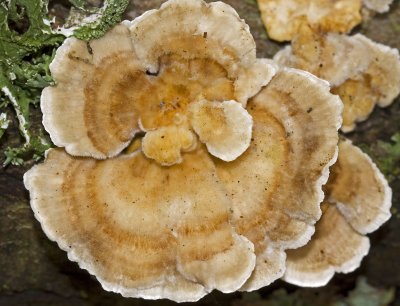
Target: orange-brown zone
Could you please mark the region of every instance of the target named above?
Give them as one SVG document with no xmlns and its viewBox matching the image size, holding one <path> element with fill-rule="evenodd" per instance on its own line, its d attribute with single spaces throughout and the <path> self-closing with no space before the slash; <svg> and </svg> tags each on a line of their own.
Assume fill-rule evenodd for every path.
<svg viewBox="0 0 400 306">
<path fill-rule="evenodd" d="M 303 30 L 305 25 L 310 26 L 314 29 L 325 32 L 344 33 L 348 32 L 362 21 L 361 12 L 361 0 L 291 0 L 289 5 L 296 5 L 296 9 L 288 9 L 288 17 L 284 20 L 289 23 L 286 31 L 277 31 L 276 35 L 274 29 L 277 25 L 282 25 L 281 16 L 277 14 L 277 9 L 262 10 L 263 19 L 266 27 L 273 39 L 280 41 L 288 40 L 292 40 L 295 35 Z M 273 8 L 286 5 L 283 3 L 288 0 L 257 0 L 262 3 L 277 2 Z M 303 15 L 298 13 L 303 11 Z"/>
<path fill-rule="evenodd" d="M 217 133 L 228 135 L 229 131 L 230 132 L 227 126 L 227 119 L 223 108 L 218 108 L 213 105 L 207 104 L 203 104 L 197 111 L 195 115 L 198 122 L 202 123 L 200 129 L 199 136 L 202 142 L 206 143 L 212 139 Z"/>
<path fill-rule="evenodd" d="M 349 79 L 339 86 L 332 88 L 332 93 L 340 96 L 344 104 L 343 119 L 343 125 L 351 127 L 355 122 L 363 120 L 371 113 L 375 105 L 375 101 L 379 95 L 378 93 L 374 93 L 374 90 L 371 85 L 371 79 L 369 75 L 365 75 L 359 80 L 355 80 Z"/>
<path fill-rule="evenodd" d="M 285 168 L 281 169 L 282 173 L 286 176 L 286 182 L 280 182 L 285 186 L 291 186 L 291 191 L 277 194 L 284 196 L 293 196 L 293 198 L 282 199 L 282 201 L 277 201 L 277 206 L 288 201 L 287 210 L 302 211 L 306 200 L 316 196 L 313 184 L 320 178 L 323 170 L 331 160 L 335 154 L 338 137 L 336 131 L 332 131 L 333 128 L 336 124 L 336 120 L 331 112 L 333 108 L 325 106 L 327 97 L 320 92 L 310 88 L 310 92 L 304 91 L 304 77 L 297 77 L 292 79 L 290 83 L 290 89 L 287 88 L 287 73 L 280 73 L 273 81 L 265 92 L 262 99 L 271 100 L 275 102 L 269 102 L 276 112 L 275 117 L 279 116 L 278 110 L 280 105 L 285 105 L 288 118 L 295 118 L 298 123 L 292 130 L 286 130 L 286 141 L 292 146 L 298 146 L 296 153 L 293 147 L 288 148 L 288 157 L 286 161 Z M 322 130 L 310 130 L 309 126 L 319 126 L 327 128 L 323 121 L 328 115 L 331 116 L 328 130 L 331 134 L 322 132 Z M 315 211 L 307 211 L 306 214 L 313 219 Z M 306 101 L 310 106 L 303 105 L 301 101 Z M 287 173 L 286 169 L 290 169 L 291 173 Z M 293 207 L 288 203 L 293 203 Z"/>
<path fill-rule="evenodd" d="M 335 188 L 339 188 L 341 190 L 338 201 L 345 199 L 350 199 L 355 197 L 357 190 L 359 190 L 361 183 L 358 177 L 352 174 L 352 171 L 347 171 L 350 166 L 343 158 L 340 158 L 340 154 L 338 159 L 334 166 L 332 166 L 330 175 L 329 179 L 327 183 L 324 187 L 324 191 L 327 199 L 331 196 Z"/>
<path fill-rule="evenodd" d="M 297 32 L 292 41 L 292 51 L 294 56 L 296 57 L 295 68 L 308 71 L 317 76 L 323 78 L 323 72 L 329 67 L 336 67 L 336 66 L 333 60 L 333 56 L 335 52 L 325 41 L 324 32 L 318 29 L 313 29 L 309 24 L 305 24 L 300 27 L 298 34 Z"/>
<path fill-rule="evenodd" d="M 96 149 L 105 154 L 107 153 L 110 147 L 110 142 L 114 143 L 115 141 L 124 143 L 131 139 L 135 130 L 137 130 L 137 113 L 132 103 L 127 103 L 129 98 L 124 91 L 120 91 L 117 87 L 115 83 L 129 77 L 133 73 L 140 74 L 138 64 L 134 59 L 131 52 L 123 52 L 116 55 L 103 59 L 102 64 L 95 68 L 94 72 L 84 90 L 85 102 L 84 117 L 87 133 L 89 138 Z"/>
<path fill-rule="evenodd" d="M 200 206 L 208 204 L 197 202 L 199 207 L 198 218 L 190 216 L 193 211 L 188 211 L 189 216 L 182 215 L 176 222 L 164 227 L 155 227 L 148 233 L 140 233 L 141 229 L 133 225 L 132 229 L 119 225 L 113 216 L 115 208 L 102 197 L 102 187 L 106 175 L 108 184 L 115 193 L 116 199 L 122 200 L 132 206 L 128 210 L 144 211 L 157 222 L 156 214 L 166 210 L 174 201 L 174 195 L 180 195 L 177 189 L 184 188 L 182 184 L 191 185 L 193 190 L 202 181 L 209 179 L 210 171 L 205 170 L 204 166 L 209 169 L 203 152 L 191 154 L 187 161 L 180 165 L 159 170 L 161 166 L 144 158 L 140 153 L 132 157 L 123 157 L 115 160 L 99 161 L 72 157 L 57 149 L 49 155 L 47 163 L 57 164 L 64 162 L 62 169 L 52 168 L 45 178 L 41 178 L 43 185 L 48 184 L 43 180 L 59 180 L 61 175 L 62 185 L 55 186 L 56 204 L 49 207 L 39 207 L 39 213 L 47 209 L 60 209 L 62 213 L 61 220 L 50 220 L 50 227 L 61 234 L 73 248 L 87 249 L 89 258 L 94 262 L 96 275 L 109 282 L 120 282 L 122 286 L 133 287 L 149 284 L 163 275 L 175 273 L 176 259 L 178 255 L 182 263 L 198 260 L 207 260 L 231 247 L 233 243 L 227 211 L 221 210 L 221 204 L 214 212 L 212 208 L 202 211 Z M 135 186 L 151 197 L 155 197 L 154 202 L 139 203 L 135 200 L 139 197 L 126 182 L 141 182 L 142 186 Z M 161 184 L 150 186 L 146 185 L 146 177 L 155 172 L 159 173 Z M 108 161 L 115 164 L 111 173 L 105 174 Z M 188 183 L 176 184 L 177 178 Z M 121 280 L 115 279 L 119 275 L 125 276 Z M 210 191 L 211 197 L 218 195 Z M 55 211 L 46 213 L 58 215 Z M 182 199 L 180 205 L 185 205 Z"/>
<path fill-rule="evenodd" d="M 337 74 L 338 69 L 337 64 L 337 60 L 335 57 L 338 47 L 333 41 L 329 41 L 327 33 L 318 29 L 314 29 L 308 25 L 304 25 L 296 35 L 292 41 L 292 60 L 289 61 L 288 66 L 307 71 L 321 78 L 331 82 L 332 75 Z M 353 46 L 349 44 L 349 42 L 343 39 L 337 39 L 338 43 L 340 41 L 343 45 L 339 46 L 341 48 L 345 48 L 347 52 L 352 51 Z M 341 36 L 344 38 L 347 36 Z M 365 80 L 366 83 L 369 80 Z"/>
<path fill-rule="evenodd" d="M 375 55 L 373 60 L 369 62 L 365 70 L 357 73 L 357 75 L 348 75 L 345 81 L 332 87 L 331 93 L 339 95 L 344 104 L 343 119 L 343 130 L 349 130 L 354 127 L 354 123 L 365 120 L 369 116 L 377 102 L 386 98 L 385 89 L 390 80 L 387 80 L 388 74 L 382 55 Z M 307 25 L 303 25 L 292 41 L 292 59 L 287 64 L 292 67 L 308 71 L 321 78 L 331 81 L 332 75 L 337 74 L 337 65 L 335 55 L 338 48 L 344 48 L 328 41 L 327 34 L 319 29 L 314 29 Z M 337 40 L 345 44 L 345 47 L 349 53 L 354 47 L 350 42 L 343 40 Z M 364 44 L 364 48 L 368 48 L 370 53 L 378 52 L 368 44 Z M 356 38 L 353 38 L 355 42 L 361 43 Z"/>
<path fill-rule="evenodd" d="M 208 58 L 201 58 L 185 59 L 178 55 L 165 55 L 159 58 L 159 71 L 155 74 L 146 73 L 134 58 L 133 53 L 125 52 L 103 59 L 101 64 L 97 66 L 93 75 L 85 89 L 85 123 L 87 127 L 89 137 L 96 148 L 102 152 L 106 152 L 109 147 L 109 141 L 107 141 L 107 133 L 112 133 L 121 142 L 129 141 L 132 137 L 132 132 L 137 126 L 139 118 L 144 128 L 149 129 L 175 124 L 187 126 L 186 113 L 188 104 L 200 98 L 221 101 L 234 99 L 234 81 L 228 78 L 226 70 L 218 63 Z M 98 133 L 99 129 L 103 133 Z"/>
<path fill-rule="evenodd" d="M 248 110 L 254 121 L 252 142 L 248 150 L 236 160 L 232 162 L 226 163 L 215 158 L 215 162 L 218 170 L 230 172 L 230 170 L 239 167 L 249 159 L 258 158 L 256 159 L 270 158 L 274 151 L 266 146 L 265 140 L 272 139 L 280 143 L 276 157 L 276 161 L 283 166 L 288 155 L 288 150 L 290 146 L 285 140 L 286 134 L 285 129 L 281 122 L 265 109 L 257 106 L 250 102 L 248 106 Z M 253 211 L 248 214 L 244 213 L 234 220 L 235 226 L 238 233 L 247 237 L 255 244 L 256 251 L 262 248 L 261 242 L 265 239 L 269 228 L 273 234 L 276 229 L 278 236 L 282 234 L 282 230 L 290 223 L 290 218 L 285 214 L 275 212 L 271 205 L 273 196 L 279 188 L 279 183 L 281 179 L 280 173 L 276 173 L 276 176 L 270 181 L 266 182 L 260 186 L 255 185 L 250 188 L 258 188 L 262 189 L 262 201 L 255 215 Z M 237 192 L 243 188 L 247 188 L 246 183 L 246 177 L 231 176 L 237 180 L 236 188 L 228 188 L 230 197 L 234 200 Z M 258 172 L 253 173 L 247 172 L 251 169 L 243 169 L 243 175 L 255 176 L 257 181 Z M 272 127 L 268 134 L 264 129 L 265 125 Z M 279 237 L 270 237 L 275 238 L 279 240 Z M 249 192 L 256 191 L 250 189 Z"/>
<path fill-rule="evenodd" d="M 320 21 L 317 26 L 325 32 L 332 32 L 347 33 L 358 24 L 362 21 L 361 12 L 361 0 L 334 0 L 336 1 L 328 0 L 323 0 L 324 5 L 331 8 L 332 12 L 327 14 Z M 314 0 L 317 4 L 322 6 L 321 4 L 321 0 Z"/>
<path fill-rule="evenodd" d="M 340 153 L 338 160 L 332 168 L 332 173 L 325 188 L 327 199 L 333 200 L 347 207 L 354 215 L 350 215 L 351 219 L 350 221 L 353 227 L 358 231 L 363 230 L 363 226 L 369 225 L 376 217 L 382 213 L 381 207 L 377 203 L 383 203 L 385 198 L 385 187 L 377 175 L 366 155 L 360 152 L 358 148 L 347 142 L 343 141 L 339 146 Z M 362 205 L 363 213 L 358 215 L 357 211 Z"/>
<path fill-rule="evenodd" d="M 325 76 L 332 74 L 337 65 L 334 61 L 334 57 L 337 47 L 333 44 L 326 43 L 326 34 L 321 31 L 313 29 L 309 26 L 302 26 L 300 31 L 292 41 L 292 48 L 293 56 L 297 59 L 289 65 L 299 69 L 308 71 L 317 76 L 324 79 L 330 79 Z M 343 83 L 331 89 L 332 94 L 339 95 L 344 105 L 343 118 L 343 127 L 352 127 L 355 122 L 363 120 L 372 112 L 376 101 L 381 95 L 373 85 L 373 79 L 377 79 L 377 77 L 373 77 L 367 72 L 362 77 L 356 80 L 352 79 L 348 79 Z M 382 83 L 382 76 L 380 81 L 374 83 Z"/>
<path fill-rule="evenodd" d="M 152 128 L 174 124 L 176 119 L 175 114 L 181 114 L 186 115 L 187 105 L 202 97 L 211 101 L 215 100 L 220 101 L 234 98 L 234 94 L 233 81 L 228 78 L 225 69 L 217 63 L 209 59 L 193 59 L 189 60 L 183 59 L 178 56 L 171 55 L 160 58 L 160 71 L 158 76 L 154 78 L 142 74 L 140 80 L 132 80 L 135 85 L 121 84 L 121 90 L 128 88 L 128 92 L 132 92 L 132 98 L 137 106 L 144 127 L 148 128 Z M 140 82 L 140 87 L 136 88 L 136 82 Z"/>
</svg>

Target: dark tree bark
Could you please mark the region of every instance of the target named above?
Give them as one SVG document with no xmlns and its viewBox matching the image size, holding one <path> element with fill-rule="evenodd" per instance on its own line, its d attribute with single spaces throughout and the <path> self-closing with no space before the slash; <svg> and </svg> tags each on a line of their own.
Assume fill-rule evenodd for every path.
<svg viewBox="0 0 400 306">
<path fill-rule="evenodd" d="M 50 241 L 43 233 L 30 208 L 28 194 L 23 185 L 22 180 L 23 173 L 33 165 L 29 163 L 24 167 L 9 166 L 5 169 L 0 167 L 0 305 L 78 305 L 174 305 L 168 301 L 147 301 L 140 299 L 126 299 L 117 294 L 104 291 L 96 280 L 85 271 L 80 269 L 77 264 L 69 261 L 65 252 L 61 251 L 55 243 Z M 400 282 L 400 214 L 394 213 L 390 221 L 371 236 L 372 247 L 369 255 L 363 260 L 361 268 L 349 275 L 336 275 L 327 287 L 316 289 L 301 289 L 307 294 L 329 295 L 333 292 L 344 295 L 354 287 L 357 276 L 365 275 L 371 284 L 380 287 L 399 286 Z M 356 130 L 348 136 L 357 144 L 373 144 L 379 139 L 388 141 L 393 134 L 400 131 L 400 98 L 388 109 L 376 109 L 369 120 L 357 126 Z M 400 49 L 400 1 L 395 1 L 389 13 L 375 16 L 356 29 L 375 41 Z M 225 0 L 228 4 L 232 5 L 250 26 L 257 43 L 259 57 L 272 57 L 283 45 L 268 40 L 257 7 L 255 0 Z M 126 13 L 126 18 L 131 19 L 149 9 L 158 7 L 163 1 L 159 0 L 133 0 Z M 214 292 L 195 305 L 231 305 L 233 301 L 242 298 L 242 293 L 226 295 Z M 7 145 L 18 144 L 21 140 L 17 130 L 17 125 L 14 121 L 0 147 L 2 153 Z M 394 192 L 393 205 L 393 212 L 400 211 L 400 179 L 396 178 L 391 184 Z M 265 298 L 274 290 L 282 287 L 292 291 L 296 288 L 279 281 L 259 292 Z M 34 115 L 36 122 L 40 122 L 40 111 L 36 109 Z M 63 10 L 62 2 L 53 8 Z M 400 305 L 400 296 L 398 295 L 394 305 Z"/>
</svg>

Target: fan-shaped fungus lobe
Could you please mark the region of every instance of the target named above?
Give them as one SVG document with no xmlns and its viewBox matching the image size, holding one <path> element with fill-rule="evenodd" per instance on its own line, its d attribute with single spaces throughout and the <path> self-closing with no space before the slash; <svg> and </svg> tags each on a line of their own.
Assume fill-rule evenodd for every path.
<svg viewBox="0 0 400 306">
<path fill-rule="evenodd" d="M 131 297 L 168 298 L 177 301 L 195 301 L 214 289 L 226 292 L 257 289 L 270 283 L 283 275 L 285 268 L 285 249 L 302 246 L 308 241 L 321 214 L 319 205 L 323 198 L 322 186 L 327 180 L 329 167 L 336 160 L 338 136 L 342 107 L 340 99 L 329 92 L 329 84 L 308 73 L 293 69 L 279 69 L 271 61 L 256 58 L 254 41 L 247 26 L 232 8 L 220 2 L 208 4 L 200 0 L 169 0 L 158 10 L 152 10 L 131 22 L 123 22 L 98 40 L 85 42 L 70 38 L 60 47 L 50 68 L 58 85 L 44 89 L 41 102 L 45 126 L 56 145 L 63 148 L 50 150 L 44 163 L 34 167 L 24 177 L 25 184 L 31 195 L 31 205 L 46 234 L 68 253 L 70 258 L 96 276 L 105 288 Z M 126 154 L 121 151 L 127 147 L 139 132 L 144 135 L 139 150 Z"/>
</svg>

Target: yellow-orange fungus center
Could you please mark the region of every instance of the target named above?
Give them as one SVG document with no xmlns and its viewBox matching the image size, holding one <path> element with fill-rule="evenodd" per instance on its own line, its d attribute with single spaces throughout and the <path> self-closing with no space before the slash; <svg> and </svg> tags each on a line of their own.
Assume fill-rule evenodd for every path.
<svg viewBox="0 0 400 306">
<path fill-rule="evenodd" d="M 175 124 L 187 124 L 187 105 L 201 98 L 212 101 L 221 101 L 233 99 L 234 93 L 233 81 L 228 78 L 225 69 L 215 62 L 205 59 L 193 59 L 189 60 L 183 59 L 178 56 L 171 55 L 160 58 L 160 70 L 158 76 L 154 76 L 142 75 L 140 82 L 142 89 L 136 99 L 137 99 L 141 123 L 145 129 L 153 129 L 161 126 L 165 126 Z"/>
<path fill-rule="evenodd" d="M 116 83 L 116 92 L 121 93 L 121 99 L 127 98 L 136 108 L 143 128 L 147 130 L 172 125 L 181 125 L 187 123 L 187 105 L 201 98 L 212 101 L 220 101 L 229 100 L 234 98 L 234 90 L 233 81 L 228 78 L 226 70 L 217 63 L 208 59 L 184 59 L 177 55 L 168 55 L 160 58 L 160 65 L 158 74 L 140 73 L 134 71 L 128 72 L 126 76 Z"/>
<path fill-rule="evenodd" d="M 212 101 L 223 101 L 235 99 L 234 92 L 234 80 L 230 79 L 226 70 L 217 62 L 208 58 L 184 58 L 177 54 L 165 55 L 159 58 L 159 71 L 152 73 L 146 71 L 132 53 L 126 52 L 104 59 L 96 69 L 94 75 L 85 90 L 87 114 L 85 118 L 92 126 L 96 126 L 96 116 L 90 111 L 94 108 L 101 108 L 101 101 L 109 100 L 105 104 L 109 105 L 109 109 L 99 110 L 100 116 L 109 116 L 108 121 L 114 130 L 118 130 L 122 140 L 128 140 L 132 129 L 126 127 L 140 126 L 145 132 L 165 127 L 178 126 L 185 129 L 190 129 L 188 105 L 201 99 Z M 99 129 L 104 129 L 104 126 L 98 126 Z M 177 142 L 175 149 L 180 146 Z M 160 141 L 161 148 L 164 141 Z M 151 147 L 156 148 L 153 144 Z"/>
</svg>

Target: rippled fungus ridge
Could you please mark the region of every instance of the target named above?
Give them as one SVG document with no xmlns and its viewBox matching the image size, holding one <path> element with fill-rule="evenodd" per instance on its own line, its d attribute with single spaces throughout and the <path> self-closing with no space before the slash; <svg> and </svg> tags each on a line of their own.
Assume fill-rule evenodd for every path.
<svg viewBox="0 0 400 306">
<path fill-rule="evenodd" d="M 400 93 L 400 59 L 398 50 L 372 41 L 361 34 L 350 36 L 345 34 L 362 21 L 361 10 L 365 13 L 369 10 L 381 13 L 387 11 L 392 1 L 348 0 L 321 1 L 317 0 L 258 0 L 261 16 L 270 38 L 280 41 L 291 41 L 291 45 L 286 46 L 274 56 L 274 61 L 282 67 L 290 67 L 307 71 L 330 83 L 332 94 L 338 94 L 344 105 L 341 131 L 345 133 L 353 131 L 357 123 L 367 119 L 376 105 L 387 108 Z M 301 247 L 291 249 L 286 252 L 286 269 L 283 276 L 283 280 L 302 287 L 315 287 L 324 286 L 337 273 L 348 273 L 359 267 L 363 258 L 368 253 L 370 246 L 369 239 L 366 235 L 376 230 L 391 217 L 390 211 L 392 192 L 385 178 L 370 158 L 348 140 L 342 139 L 339 143 L 338 161 L 331 168 L 328 182 L 324 188 L 325 198 L 321 206 L 322 214 L 315 227 L 315 232 L 310 242 Z M 308 110 L 313 113 L 313 107 Z"/>
<path fill-rule="evenodd" d="M 342 139 L 339 144 L 339 155 L 338 160 L 332 168 L 328 184 L 324 187 L 326 196 L 322 205 L 323 215 L 316 225 L 316 233 L 308 244 L 300 248 L 288 251 L 287 266 L 283 279 L 290 283 L 305 287 L 317 287 L 326 285 L 336 272 L 348 273 L 353 271 L 360 266 L 362 259 L 368 254 L 370 247 L 369 239 L 366 235 L 375 231 L 391 217 L 390 211 L 392 196 L 392 191 L 383 175 L 369 157 L 347 139 Z"/>
<path fill-rule="evenodd" d="M 354 130 L 357 123 L 366 120 L 372 112 L 375 106 L 386 107 L 392 104 L 400 92 L 400 58 L 398 50 L 375 42 L 361 34 L 350 36 L 317 31 L 308 26 L 303 26 L 299 32 L 294 36 L 291 46 L 286 47 L 276 54 L 274 58 L 278 64 L 308 71 L 330 82 L 333 93 L 340 96 L 344 105 L 342 131 L 346 133 Z"/>
</svg>

